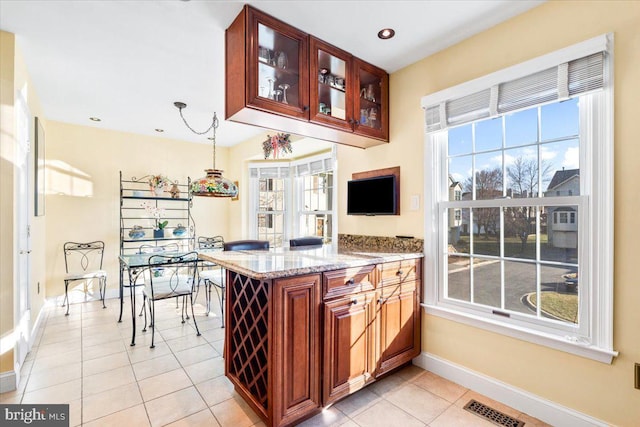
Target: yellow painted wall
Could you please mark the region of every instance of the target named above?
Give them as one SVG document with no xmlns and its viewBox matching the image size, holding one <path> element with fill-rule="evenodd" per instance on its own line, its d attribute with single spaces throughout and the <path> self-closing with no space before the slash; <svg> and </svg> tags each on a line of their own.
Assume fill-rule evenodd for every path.
<svg viewBox="0 0 640 427">
<path fill-rule="evenodd" d="M 13 34 L 0 31 L 0 237 L 0 338 L 4 338 L 13 331 L 13 283 L 14 243 L 13 239 L 14 215 L 13 201 L 14 171 L 13 161 L 14 157 L 14 135 L 15 129 L 14 106 L 15 91 L 14 86 L 14 72 L 15 38 Z M 13 350 L 3 349 L 0 359 L 0 373 L 13 370 Z"/>
<path fill-rule="evenodd" d="M 423 237 L 422 211 L 413 213 L 405 209 L 410 193 L 422 193 L 423 167 L 424 118 L 420 103 L 420 97 L 608 32 L 615 33 L 615 256 L 614 347 L 621 355 L 608 365 L 432 316 L 423 317 L 423 351 L 615 425 L 624 426 L 640 426 L 640 391 L 633 386 L 633 362 L 640 362 L 640 311 L 638 305 L 640 298 L 635 257 L 639 236 L 636 218 L 640 208 L 640 194 L 637 190 L 640 124 L 638 117 L 638 95 L 640 91 L 640 1 L 551 1 L 430 57 L 424 59 L 391 75 L 391 144 L 369 149 L 364 153 L 340 146 L 338 158 L 340 165 L 340 203 L 344 204 L 346 193 L 344 186 L 353 171 L 400 165 L 402 172 L 402 216 L 395 218 L 353 218 L 340 215 L 340 232 L 374 235 L 414 234 Z"/>
<path fill-rule="evenodd" d="M 46 261 L 47 297 L 63 295 L 64 260 L 62 246 L 65 241 L 79 241 L 104 240 L 106 245 L 104 266 L 108 274 L 108 289 L 118 289 L 119 221 L 119 170 L 123 171 L 123 178 L 140 177 L 150 174 L 163 174 L 182 183 L 186 182 L 187 176 L 196 177 L 204 176 L 204 169 L 211 167 L 211 147 L 208 145 L 100 129 L 96 127 L 74 125 L 51 121 L 47 125 L 47 165 L 46 228 Z M 204 197 L 194 198 L 192 214 L 196 225 L 196 235 L 207 235 L 226 234 L 228 223 L 226 200 Z M 227 162 L 228 149 L 222 147 L 217 149 L 217 162 L 222 169 Z M 168 228 L 178 225 L 169 223 Z"/>
</svg>

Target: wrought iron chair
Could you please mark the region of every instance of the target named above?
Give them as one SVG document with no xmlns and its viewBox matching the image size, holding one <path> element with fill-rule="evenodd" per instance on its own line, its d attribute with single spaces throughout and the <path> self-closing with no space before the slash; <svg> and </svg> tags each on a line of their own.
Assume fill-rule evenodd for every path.
<svg viewBox="0 0 640 427">
<path fill-rule="evenodd" d="M 318 237 L 311 236 L 307 237 L 302 237 L 298 238 L 290 239 L 290 247 L 313 246 L 322 246 L 323 242 L 322 238 Z"/>
<path fill-rule="evenodd" d="M 222 326 L 224 329 L 224 294 L 225 290 L 224 281 L 224 270 L 218 265 L 214 263 L 205 261 L 200 261 L 199 276 L 199 282 L 202 281 L 205 287 L 206 309 L 207 317 L 211 311 L 211 289 L 214 285 L 218 291 L 218 297 L 221 309 Z M 201 236 L 197 239 L 198 249 L 216 249 L 223 250 L 224 238 L 220 236 L 209 237 Z"/>
<path fill-rule="evenodd" d="M 129 275 L 130 279 L 133 278 L 133 283 L 125 284 L 121 279 L 120 284 L 120 313 L 118 322 L 122 321 L 124 302 L 124 288 L 144 286 L 144 281 L 139 281 L 140 278 L 144 279 L 143 274 L 142 275 L 144 268 L 132 269 Z M 163 245 L 158 245 L 144 244 L 139 247 L 136 253 L 139 254 L 147 254 L 167 252 L 173 251 L 178 252 L 179 250 L 179 244 L 174 242 Z M 139 315 L 142 316 L 144 304 Z M 177 299 L 175 304 L 178 304 Z"/>
<path fill-rule="evenodd" d="M 66 274 L 64 278 L 65 292 L 65 297 L 62 306 L 67 306 L 65 315 L 69 315 L 69 308 L 68 287 L 71 282 L 80 281 L 84 281 L 84 291 L 87 292 L 87 285 L 89 281 L 98 280 L 100 296 L 104 308 L 106 308 L 105 301 L 107 272 L 102 269 L 104 249 L 105 245 L 103 241 L 94 241 L 89 243 L 68 242 L 64 243 L 63 247 L 65 260 L 65 266 Z"/>
<path fill-rule="evenodd" d="M 170 252 L 178 252 L 180 248 L 178 244 L 174 242 L 163 245 L 158 245 L 144 244 L 140 246 L 137 253 L 140 254 L 148 254 Z M 145 309 L 144 301 L 139 315 L 142 316 Z M 135 286 L 140 286 L 144 285 L 144 281 L 143 283 L 136 283 Z M 178 298 L 176 298 L 176 309 L 179 305 Z M 157 268 L 153 270 L 156 272 L 162 269 L 161 268 Z M 140 278 L 140 275 L 136 276 Z"/>
<path fill-rule="evenodd" d="M 153 255 L 149 258 L 148 267 L 148 279 L 144 283 L 143 294 L 146 305 L 148 300 L 150 321 L 149 325 L 152 329 L 152 340 L 150 348 L 154 348 L 156 312 L 155 307 L 155 301 L 177 297 L 190 297 L 192 318 L 197 332 L 197 336 L 201 335 L 195 318 L 193 306 L 193 297 L 197 284 L 196 277 L 198 265 L 198 253 L 193 251 L 180 255 Z M 186 322 L 185 317 L 187 310 L 186 305 L 183 303 L 181 312 L 182 318 L 182 324 Z M 147 331 L 147 316 L 145 310 L 145 323 L 143 331 Z"/>
</svg>

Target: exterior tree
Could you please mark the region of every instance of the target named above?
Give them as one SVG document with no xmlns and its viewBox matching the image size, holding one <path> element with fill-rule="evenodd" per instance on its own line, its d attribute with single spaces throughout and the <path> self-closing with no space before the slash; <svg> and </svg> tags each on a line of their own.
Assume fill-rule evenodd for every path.
<svg viewBox="0 0 640 427">
<path fill-rule="evenodd" d="M 502 196 L 503 181 L 501 168 L 497 167 L 496 168 L 477 171 L 475 177 L 475 200 L 481 200 L 494 199 Z M 477 226 L 477 233 L 484 232 L 484 237 L 488 238 L 490 234 L 494 234 L 498 238 L 499 209 L 491 208 L 475 208 L 473 212 L 474 221 Z M 473 188 L 473 182 L 470 176 L 464 183 L 465 192 L 472 194 Z"/>
<path fill-rule="evenodd" d="M 527 158 L 520 156 L 506 169 L 508 182 L 507 195 L 513 198 L 522 198 L 537 197 L 539 190 L 539 170 L 537 158 Z M 505 234 L 516 236 L 520 238 L 523 252 L 525 250 L 528 236 L 533 230 L 535 226 L 535 219 L 536 207 L 523 206 L 521 207 L 514 207 L 505 209 L 504 221 L 505 227 Z M 545 161 L 541 161 L 541 174 L 542 182 L 548 182 L 552 169 L 552 165 Z"/>
</svg>

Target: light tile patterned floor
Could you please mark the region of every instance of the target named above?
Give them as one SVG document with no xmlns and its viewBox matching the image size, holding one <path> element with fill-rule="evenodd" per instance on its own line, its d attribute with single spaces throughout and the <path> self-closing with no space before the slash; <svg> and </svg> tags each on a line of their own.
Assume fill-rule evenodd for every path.
<svg viewBox="0 0 640 427">
<path fill-rule="evenodd" d="M 1 394 L 0 401 L 4 403 L 70 403 L 71 426 L 222 426 L 239 427 L 265 425 L 235 391 L 224 375 L 222 353 L 224 329 L 220 328 L 219 307 L 214 307 L 212 316 L 205 316 L 203 304 L 196 303 L 196 317 L 202 336 L 197 337 L 192 319 L 182 325 L 174 299 L 157 303 L 156 347 L 150 350 L 151 332 L 141 332 L 143 318 L 138 318 L 138 331 L 135 348 L 130 346 L 131 323 L 127 300 L 122 324 L 117 322 L 119 305 L 117 300 L 108 300 L 105 310 L 98 301 L 72 304 L 69 316 L 64 316 L 65 308 L 53 306 L 46 309 L 46 319 L 23 368 L 21 383 L 17 391 Z M 513 417 L 525 421 L 526 426 L 545 426 L 542 422 L 417 367 L 410 366 L 379 381 L 341 401 L 300 425 L 305 426 L 433 426 L 495 426 L 461 408 L 472 398 L 478 400 Z"/>
</svg>

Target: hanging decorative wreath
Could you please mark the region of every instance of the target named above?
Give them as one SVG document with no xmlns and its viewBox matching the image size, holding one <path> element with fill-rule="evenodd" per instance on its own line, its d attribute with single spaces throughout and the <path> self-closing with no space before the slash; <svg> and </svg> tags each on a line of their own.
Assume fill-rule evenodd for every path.
<svg viewBox="0 0 640 427">
<path fill-rule="evenodd" d="M 264 158 L 266 159 L 273 154 L 274 159 L 278 158 L 281 153 L 292 153 L 292 148 L 290 138 L 290 134 L 286 133 L 279 133 L 273 136 L 268 135 L 267 139 L 263 143 Z"/>
</svg>

